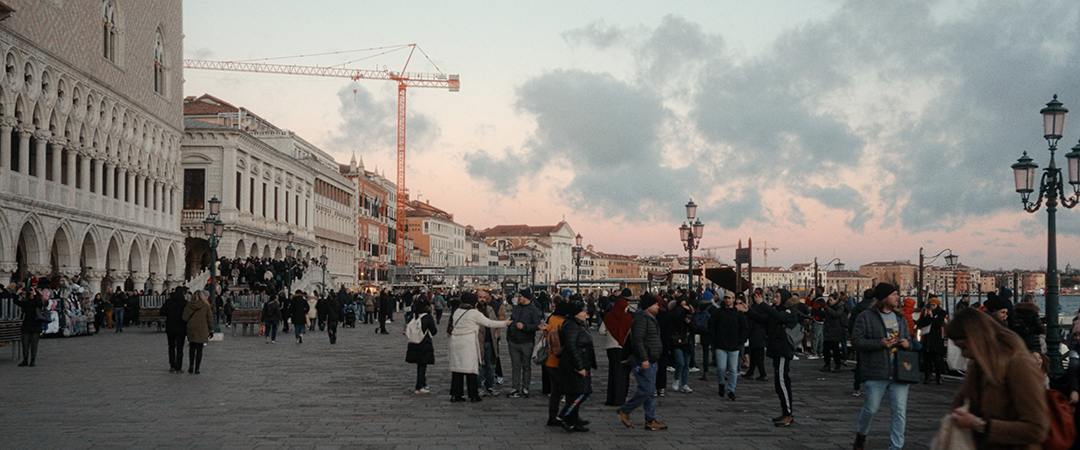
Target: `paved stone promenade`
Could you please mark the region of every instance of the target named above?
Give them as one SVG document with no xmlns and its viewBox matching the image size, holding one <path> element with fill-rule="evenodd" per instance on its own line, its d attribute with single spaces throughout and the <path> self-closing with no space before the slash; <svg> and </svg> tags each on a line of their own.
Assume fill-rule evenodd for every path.
<svg viewBox="0 0 1080 450">
<path fill-rule="evenodd" d="M 201 375 L 168 374 L 165 333 L 135 326 L 118 335 L 109 330 L 95 336 L 41 340 L 37 368 L 17 367 L 9 347 L 0 348 L 0 449 L 162 448 L 323 449 L 352 448 L 493 448 L 538 449 L 557 448 L 694 449 L 699 448 L 798 449 L 850 448 L 855 418 L 863 399 L 850 396 L 851 372 L 819 373 L 819 361 L 795 361 L 793 369 L 796 423 L 788 428 L 775 428 L 769 419 L 779 414 L 772 382 L 739 381 L 737 402 L 722 401 L 717 395 L 715 374 L 710 371 L 709 382 L 698 381 L 698 373 L 691 374 L 693 394 L 671 394 L 659 399 L 658 418 L 671 428 L 657 432 L 622 427 L 612 407 L 604 407 L 606 360 L 594 378 L 594 396 L 585 405 L 581 416 L 592 421 L 591 432 L 574 434 L 545 426 L 547 398 L 540 395 L 539 371 L 534 370 L 533 399 L 486 398 L 482 403 L 450 403 L 445 334 L 436 337 L 436 366 L 428 368 L 432 396 L 412 395 L 416 367 L 403 363 L 406 344 L 398 323 L 390 335 L 375 335 L 370 325 L 359 324 L 356 329 L 339 329 L 339 342 L 331 347 L 325 333 L 309 333 L 303 344 L 280 334 L 277 345 L 266 345 L 261 337 L 241 336 L 226 329 L 226 340 L 209 344 L 205 351 Z M 951 379 L 942 386 L 914 386 L 909 399 L 906 448 L 926 448 L 959 382 Z M 883 405 L 868 442 L 871 449 L 887 449 L 887 405 Z M 639 426 L 643 420 L 640 409 L 632 416 Z M 509 357 L 502 356 L 509 375 Z"/>
</svg>

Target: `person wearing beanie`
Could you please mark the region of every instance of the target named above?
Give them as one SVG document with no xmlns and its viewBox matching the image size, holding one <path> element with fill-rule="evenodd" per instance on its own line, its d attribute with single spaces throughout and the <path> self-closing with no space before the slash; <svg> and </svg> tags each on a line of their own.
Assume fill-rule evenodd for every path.
<svg viewBox="0 0 1080 450">
<path fill-rule="evenodd" d="M 630 337 L 625 344 L 631 346 L 630 366 L 637 383 L 636 391 L 632 398 L 618 408 L 619 419 L 627 428 L 634 427 L 629 415 L 639 406 L 644 408 L 645 429 L 655 431 L 667 429 L 668 427 L 655 419 L 657 400 L 653 395 L 656 390 L 656 376 L 662 351 L 662 345 L 659 326 L 655 317 L 661 307 L 653 295 L 646 293 L 641 296 L 638 310 L 634 315 L 631 327 Z M 624 289 L 623 294 L 627 293 L 628 289 Z"/>
<path fill-rule="evenodd" d="M 430 389 L 427 384 L 426 371 L 427 366 L 435 363 L 433 342 L 432 337 L 438 334 L 437 323 L 430 313 L 431 304 L 425 297 L 421 296 L 412 303 L 412 320 L 419 321 L 424 337 L 419 343 L 408 342 L 405 362 L 417 365 L 417 374 L 414 386 L 414 395 L 425 395 L 430 394 Z M 333 321 L 328 321 L 328 331 L 333 324 Z"/>
<path fill-rule="evenodd" d="M 467 384 L 468 401 L 473 402 L 481 401 L 478 382 L 479 368 L 481 361 L 480 349 L 483 342 L 485 328 L 505 328 L 510 324 L 510 320 L 502 321 L 492 320 L 476 309 L 478 303 L 478 294 L 467 292 L 462 294 L 460 307 L 451 315 L 450 322 L 449 366 L 452 374 L 451 383 L 451 402 L 464 402 L 466 392 L 463 385 Z"/>
<path fill-rule="evenodd" d="M 936 376 L 936 381 L 938 385 L 942 384 L 941 374 L 947 371 L 945 363 L 946 349 L 944 335 L 944 329 L 947 319 L 947 315 L 941 307 L 941 301 L 935 296 L 931 296 L 924 307 L 916 324 L 916 328 L 930 327 L 929 332 L 923 334 L 922 351 L 926 363 L 923 367 L 924 371 L 923 384 L 928 383 L 932 371 Z"/>
<path fill-rule="evenodd" d="M 511 370 L 512 390 L 507 398 L 529 398 L 530 391 L 532 356 L 536 332 L 546 330 L 547 326 L 542 323 L 543 314 L 533 303 L 532 293 L 527 289 L 523 289 L 519 294 L 517 302 L 511 313 L 511 324 L 508 328 L 507 333 L 508 348 L 511 359 Z"/>
<path fill-rule="evenodd" d="M 798 327 L 798 316 L 795 309 L 800 300 L 785 289 L 779 289 L 773 296 L 772 305 L 761 304 L 755 305 L 755 311 L 766 317 L 767 350 L 766 355 L 772 359 L 774 372 L 774 387 L 780 401 L 781 415 L 773 419 L 774 425 L 778 427 L 787 427 L 793 423 L 791 380 L 790 375 L 790 365 L 795 353 L 795 348 L 789 340 L 788 330 Z"/>
<path fill-rule="evenodd" d="M 1041 344 L 1039 336 L 1046 334 L 1046 328 L 1041 319 L 1040 314 L 1040 309 L 1035 302 L 1032 294 L 1024 294 L 1023 300 L 1015 304 L 1013 309 L 1012 320 L 1009 321 L 1009 328 L 1020 336 L 1024 341 L 1029 351 L 1036 352 L 1041 351 Z"/>
<path fill-rule="evenodd" d="M 708 334 L 711 340 L 710 344 L 715 350 L 715 359 L 717 364 L 718 382 L 718 394 L 722 397 L 726 396 L 729 401 L 734 401 L 737 382 L 739 375 L 739 367 L 740 353 L 749 336 L 749 324 L 744 312 L 736 307 L 734 296 L 729 291 L 725 294 L 723 302 L 709 317 L 707 326 Z"/>
<path fill-rule="evenodd" d="M 622 289 L 619 295 L 619 297 L 630 299 L 633 295 L 632 292 L 629 288 L 625 288 L 623 289 Z"/>
<path fill-rule="evenodd" d="M 565 288 L 560 291 L 560 296 L 565 299 L 568 299 L 573 295 L 573 291 L 569 288 Z"/>
<path fill-rule="evenodd" d="M 590 431 L 585 425 L 589 422 L 580 419 L 579 415 L 582 404 L 592 394 L 591 373 L 597 366 L 593 344 L 589 330 L 585 322 L 587 312 L 585 303 L 577 293 L 569 297 L 566 320 L 559 331 L 562 348 L 559 366 L 560 376 L 567 399 L 566 405 L 556 417 L 556 421 L 567 431 Z"/>
<path fill-rule="evenodd" d="M 874 288 L 875 295 L 882 295 L 874 306 L 860 314 L 856 320 L 852 338 L 852 345 L 859 354 L 859 358 L 863 362 L 862 373 L 867 390 L 865 403 L 857 419 L 855 440 L 852 447 L 856 450 L 862 450 L 875 415 L 882 403 L 883 398 L 888 395 L 891 412 L 890 431 L 890 449 L 903 449 L 906 424 L 906 406 L 910 384 L 898 381 L 895 376 L 896 353 L 913 347 L 906 320 L 901 311 L 900 297 L 895 286 L 883 282 Z"/>
</svg>

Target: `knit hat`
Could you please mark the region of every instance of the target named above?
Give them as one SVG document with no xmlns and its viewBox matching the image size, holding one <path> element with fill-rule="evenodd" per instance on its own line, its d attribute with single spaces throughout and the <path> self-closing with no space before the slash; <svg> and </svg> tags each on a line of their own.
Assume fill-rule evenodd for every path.
<svg viewBox="0 0 1080 450">
<path fill-rule="evenodd" d="M 777 295 L 779 295 L 781 301 L 779 302 L 782 304 L 786 302 L 790 299 L 792 298 L 792 296 L 791 292 L 786 289 L 778 289 L 777 291 Z"/>
<path fill-rule="evenodd" d="M 998 296 L 1001 299 L 1007 300 L 1011 300 L 1013 294 L 1011 290 L 1009 288 L 1003 287 L 999 289 Z"/>
<path fill-rule="evenodd" d="M 880 300 L 884 299 L 898 290 L 894 285 L 886 282 L 882 282 L 873 288 L 873 295 L 875 299 Z"/>
<path fill-rule="evenodd" d="M 564 298 L 570 298 L 571 295 L 573 295 L 573 291 L 569 288 L 565 288 L 560 291 L 560 295 Z"/>
<path fill-rule="evenodd" d="M 566 317 L 572 317 L 585 310 L 585 305 L 583 301 L 579 295 L 573 294 L 567 303 L 566 310 Z"/>
<path fill-rule="evenodd" d="M 639 301 L 638 309 L 642 311 L 647 309 L 652 306 L 658 303 L 656 297 L 650 294 L 643 294 Z"/>
<path fill-rule="evenodd" d="M 984 304 L 985 308 L 986 306 L 986 311 L 991 312 L 991 313 L 999 310 L 1008 308 L 1008 302 L 1002 299 L 999 294 L 998 298 L 988 299 Z"/>
<path fill-rule="evenodd" d="M 632 292 L 629 288 L 625 288 L 620 292 L 619 296 L 621 297 L 628 298 L 633 296 Z"/>
<path fill-rule="evenodd" d="M 526 298 L 531 301 L 534 300 L 533 294 L 532 293 L 530 289 L 526 287 L 527 288 L 524 288 L 519 291 L 519 295 Z"/>
<path fill-rule="evenodd" d="M 715 298 L 714 294 L 710 291 L 705 291 L 702 296 L 702 301 L 705 302 L 712 302 Z"/>
<path fill-rule="evenodd" d="M 478 301 L 478 298 L 476 294 L 471 292 L 464 292 L 461 296 L 461 303 L 467 305 L 473 306 L 475 307 Z"/>
<path fill-rule="evenodd" d="M 935 304 L 940 307 L 941 305 L 941 300 L 936 297 L 931 297 L 928 301 L 927 303 L 930 304 Z"/>
<path fill-rule="evenodd" d="M 864 299 L 874 299 L 874 293 L 873 289 L 868 289 L 864 291 L 863 296 Z"/>
</svg>

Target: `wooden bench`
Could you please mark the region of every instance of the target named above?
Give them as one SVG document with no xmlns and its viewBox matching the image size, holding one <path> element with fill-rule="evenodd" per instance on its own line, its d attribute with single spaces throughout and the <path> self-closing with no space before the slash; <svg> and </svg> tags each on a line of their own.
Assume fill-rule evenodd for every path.
<svg viewBox="0 0 1080 450">
<path fill-rule="evenodd" d="M 165 317 L 159 314 L 160 309 L 156 308 L 139 308 L 138 322 L 147 326 L 150 324 L 156 324 L 158 332 L 164 331 L 165 325 Z"/>
<path fill-rule="evenodd" d="M 261 314 L 261 310 L 242 310 L 238 309 L 233 312 L 232 318 L 233 328 L 234 332 L 237 325 L 240 325 L 242 329 L 242 335 L 257 335 L 261 323 L 260 318 Z"/>
<path fill-rule="evenodd" d="M 12 349 L 12 359 L 16 360 L 18 356 L 18 350 L 21 344 L 21 320 L 4 320 L 0 322 L 0 344 L 10 345 Z"/>
</svg>

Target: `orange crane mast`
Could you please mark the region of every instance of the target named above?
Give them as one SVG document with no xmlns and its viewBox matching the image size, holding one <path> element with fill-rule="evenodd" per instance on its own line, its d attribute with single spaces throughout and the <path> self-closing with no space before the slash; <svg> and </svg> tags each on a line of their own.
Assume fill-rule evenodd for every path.
<svg viewBox="0 0 1080 450">
<path fill-rule="evenodd" d="M 225 61 L 216 61 L 185 59 L 183 68 L 228 71 L 349 78 L 354 81 L 365 79 L 392 81 L 398 83 L 397 134 L 397 178 L 396 207 L 396 266 L 405 266 L 406 254 L 403 241 L 406 234 L 405 208 L 406 190 L 405 186 L 406 150 L 406 91 L 407 87 L 432 88 L 445 88 L 452 92 L 460 92 L 460 80 L 457 74 L 405 72 L 414 52 L 417 48 L 416 44 L 409 44 L 410 52 L 402 71 L 350 69 L 339 67 L 328 67 Z"/>
</svg>

